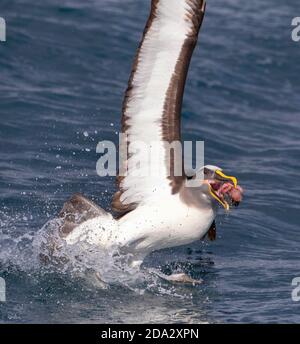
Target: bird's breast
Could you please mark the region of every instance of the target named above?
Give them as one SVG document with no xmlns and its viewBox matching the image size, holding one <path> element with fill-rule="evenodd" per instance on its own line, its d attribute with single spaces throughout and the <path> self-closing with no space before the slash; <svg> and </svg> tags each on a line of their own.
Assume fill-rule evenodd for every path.
<svg viewBox="0 0 300 344">
<path fill-rule="evenodd" d="M 153 200 L 145 205 L 139 207 L 127 215 L 120 221 L 119 226 L 120 230 L 119 235 L 119 242 L 121 246 L 126 246 L 133 251 L 142 251 L 149 252 L 160 249 L 188 244 L 201 238 L 205 235 L 211 224 L 215 216 L 214 210 L 210 208 L 203 209 L 189 206 L 185 204 L 176 195 L 165 199 Z"/>
</svg>

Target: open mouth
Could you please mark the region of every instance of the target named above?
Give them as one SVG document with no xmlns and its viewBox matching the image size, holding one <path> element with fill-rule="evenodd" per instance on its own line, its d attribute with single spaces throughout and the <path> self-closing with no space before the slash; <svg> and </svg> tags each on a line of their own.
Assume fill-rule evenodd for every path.
<svg viewBox="0 0 300 344">
<path fill-rule="evenodd" d="M 235 177 L 227 176 L 220 171 L 216 171 L 215 179 L 207 180 L 210 188 L 210 194 L 227 210 L 229 210 L 230 206 L 238 206 L 242 199 L 243 189 L 237 184 L 237 180 Z"/>
</svg>

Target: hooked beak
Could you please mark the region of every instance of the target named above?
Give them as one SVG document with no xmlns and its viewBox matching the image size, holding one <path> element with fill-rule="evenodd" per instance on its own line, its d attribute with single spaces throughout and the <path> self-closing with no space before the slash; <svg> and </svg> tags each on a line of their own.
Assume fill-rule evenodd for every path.
<svg viewBox="0 0 300 344">
<path fill-rule="evenodd" d="M 224 174 L 221 170 L 217 170 L 216 172 L 215 170 L 216 179 L 223 182 L 228 182 L 228 181 L 232 182 L 233 186 L 236 188 L 238 183 L 237 178 L 232 176 L 228 176 Z M 212 196 L 227 210 L 231 209 L 227 201 L 223 198 L 221 199 L 220 197 L 210 184 L 209 185 L 209 191 Z"/>
<path fill-rule="evenodd" d="M 236 177 L 232 176 L 228 176 L 224 174 L 221 170 L 216 170 L 218 171 L 215 171 L 216 176 L 217 174 L 217 179 L 221 181 L 226 181 L 230 180 L 233 184 L 236 189 L 238 182 Z"/>
</svg>

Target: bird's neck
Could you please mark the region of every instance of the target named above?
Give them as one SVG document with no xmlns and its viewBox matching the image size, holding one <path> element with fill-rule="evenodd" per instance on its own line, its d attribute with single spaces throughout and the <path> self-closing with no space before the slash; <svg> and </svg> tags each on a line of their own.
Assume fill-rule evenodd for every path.
<svg viewBox="0 0 300 344">
<path fill-rule="evenodd" d="M 199 208 L 214 208 L 213 202 L 212 201 L 210 197 L 208 196 L 204 186 L 200 184 L 200 186 L 191 186 L 184 184 L 181 189 L 180 192 L 180 197 L 183 202 L 190 206 L 196 207 Z"/>
</svg>

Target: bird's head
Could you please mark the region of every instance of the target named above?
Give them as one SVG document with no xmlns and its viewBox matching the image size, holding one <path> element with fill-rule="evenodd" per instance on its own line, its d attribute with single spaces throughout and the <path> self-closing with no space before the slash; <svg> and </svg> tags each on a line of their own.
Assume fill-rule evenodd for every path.
<svg viewBox="0 0 300 344">
<path fill-rule="evenodd" d="M 203 166 L 203 172 L 204 178 L 202 182 L 204 191 L 212 200 L 216 201 L 222 205 L 228 211 L 231 205 L 238 206 L 242 199 L 243 195 L 243 189 L 239 185 L 236 177 L 226 175 L 220 167 L 209 165 Z"/>
</svg>

